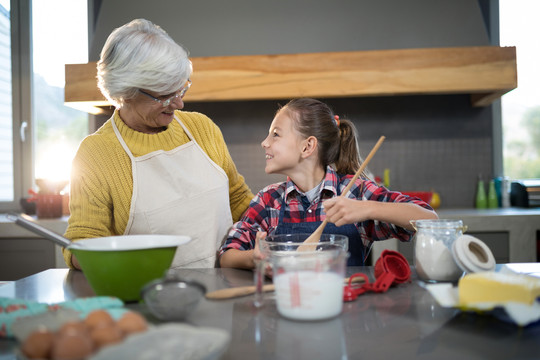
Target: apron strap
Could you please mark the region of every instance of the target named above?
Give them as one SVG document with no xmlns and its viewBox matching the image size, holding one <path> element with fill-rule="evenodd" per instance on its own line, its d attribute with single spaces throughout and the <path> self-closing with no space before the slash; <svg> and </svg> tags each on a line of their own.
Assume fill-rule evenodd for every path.
<svg viewBox="0 0 540 360">
<path fill-rule="evenodd" d="M 177 116 L 175 115 L 174 117 L 179 123 L 182 127 L 183 129 L 186 133 L 188 137 L 191 141 L 194 141 L 194 138 L 190 132 L 187 128 Z"/>
<path fill-rule="evenodd" d="M 133 162 L 134 161 L 134 157 L 132 153 L 121 135 L 115 122 L 115 117 L 113 114 L 113 116 L 111 119 L 113 129 L 117 138 L 124 149 L 132 161 Z"/>
</svg>

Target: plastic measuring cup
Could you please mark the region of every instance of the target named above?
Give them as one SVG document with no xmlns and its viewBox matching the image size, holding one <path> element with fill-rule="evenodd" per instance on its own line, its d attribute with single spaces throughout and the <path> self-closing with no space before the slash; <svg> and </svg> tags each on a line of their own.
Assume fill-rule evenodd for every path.
<svg viewBox="0 0 540 360">
<path fill-rule="evenodd" d="M 397 251 L 389 250 L 384 250 L 381 254 L 375 265 L 375 275 L 376 281 L 373 283 L 369 283 L 368 275 L 361 273 L 352 274 L 349 279 L 349 283 L 344 290 L 344 301 L 354 301 L 360 295 L 366 292 L 370 291 L 378 293 L 385 292 L 393 285 L 403 283 L 409 281 L 411 272 L 410 267 L 405 257 Z M 360 277 L 364 279 L 363 285 L 352 285 L 355 277 Z"/>
</svg>

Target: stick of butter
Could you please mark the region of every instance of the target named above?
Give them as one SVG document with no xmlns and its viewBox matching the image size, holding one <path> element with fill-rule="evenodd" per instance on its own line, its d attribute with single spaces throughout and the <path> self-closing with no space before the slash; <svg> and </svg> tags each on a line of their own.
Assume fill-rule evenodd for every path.
<svg viewBox="0 0 540 360">
<path fill-rule="evenodd" d="M 464 275 L 458 282 L 459 304 L 465 306 L 477 303 L 498 303 L 517 302 L 532 305 L 540 294 L 540 279 L 523 274 L 514 274 L 491 272 L 481 272 Z"/>
</svg>

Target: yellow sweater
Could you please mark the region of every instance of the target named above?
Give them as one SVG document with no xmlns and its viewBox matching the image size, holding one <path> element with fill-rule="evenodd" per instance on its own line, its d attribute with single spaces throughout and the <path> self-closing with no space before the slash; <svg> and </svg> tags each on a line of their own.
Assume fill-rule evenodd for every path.
<svg viewBox="0 0 540 360">
<path fill-rule="evenodd" d="M 83 140 L 73 161 L 70 188 L 70 216 L 65 236 L 72 240 L 124 234 L 129 217 L 133 186 L 131 161 L 115 135 L 111 121 L 115 121 L 121 135 L 134 156 L 138 157 L 160 149 L 167 151 L 189 142 L 189 138 L 178 122 L 174 119 L 165 131 L 155 134 L 146 134 L 135 131 L 125 125 L 115 110 L 114 115 L 98 130 Z M 224 170 L 228 177 L 230 204 L 233 221 L 237 221 L 247 208 L 253 195 L 242 177 L 238 172 L 229 153 L 220 129 L 205 115 L 194 112 L 176 111 L 176 115 L 191 133 L 194 139 L 214 162 Z M 64 249 L 64 258 L 67 265 L 71 267 L 71 253 Z"/>
</svg>

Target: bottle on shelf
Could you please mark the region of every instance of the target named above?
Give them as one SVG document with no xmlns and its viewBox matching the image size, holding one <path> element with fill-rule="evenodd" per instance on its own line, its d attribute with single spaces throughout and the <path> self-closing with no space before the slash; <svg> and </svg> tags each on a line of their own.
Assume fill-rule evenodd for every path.
<svg viewBox="0 0 540 360">
<path fill-rule="evenodd" d="M 487 203 L 487 207 L 490 208 L 498 208 L 499 204 L 497 194 L 495 187 L 495 182 L 494 180 L 490 180 L 488 190 Z"/>
<path fill-rule="evenodd" d="M 475 203 L 475 207 L 478 209 L 486 209 L 487 207 L 487 199 L 485 187 L 484 182 L 481 177 L 482 176 L 479 176 L 477 186 L 476 196 Z"/>
<path fill-rule="evenodd" d="M 504 176 L 502 181 L 501 194 L 501 207 L 506 208 L 511 206 L 510 197 L 510 179 L 508 176 Z"/>
</svg>

